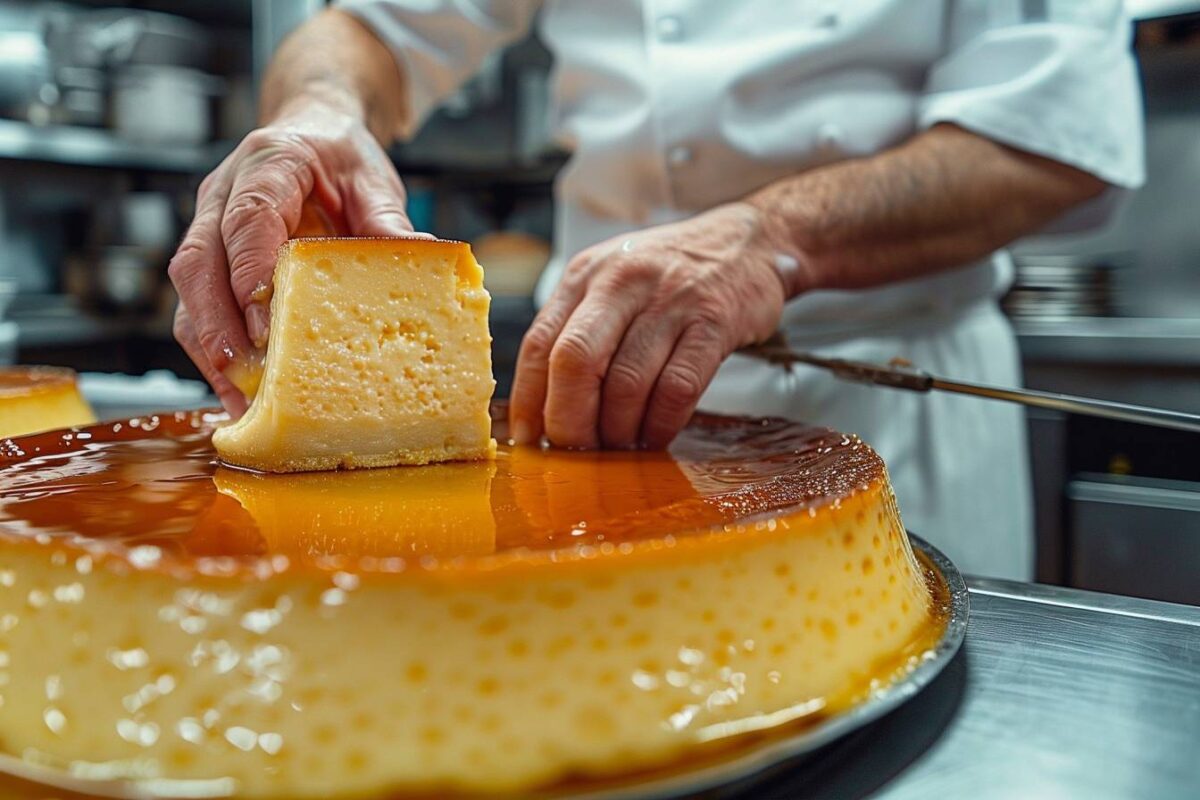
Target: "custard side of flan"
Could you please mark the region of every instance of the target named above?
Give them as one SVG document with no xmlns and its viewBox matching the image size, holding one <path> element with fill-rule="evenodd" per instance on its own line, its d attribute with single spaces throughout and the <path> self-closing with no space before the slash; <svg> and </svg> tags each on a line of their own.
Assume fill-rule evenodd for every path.
<svg viewBox="0 0 1200 800">
<path fill-rule="evenodd" d="M 275 473 L 488 458 L 495 452 L 487 406 L 493 390 L 488 323 L 489 296 L 483 286 L 483 272 L 465 243 L 405 238 L 382 239 L 322 238 L 291 240 L 281 248 L 274 279 L 269 337 L 261 384 L 245 416 L 214 434 L 214 444 L 223 462 Z"/>
<path fill-rule="evenodd" d="M 0 367 L 0 437 L 13 437 L 57 428 L 88 424 L 96 421 L 93 411 L 79 391 L 74 373 L 67 369 L 44 367 Z"/>
<path fill-rule="evenodd" d="M 252 570 L 238 569 L 221 559 L 187 562 L 145 544 L 123 549 L 4 534 L 0 575 L 0 744 L 10 754 L 78 775 L 209 781 L 248 797 L 392 796 L 396 791 L 529 791 L 574 776 L 610 776 L 672 763 L 714 741 L 842 710 L 927 648 L 936 625 L 922 573 L 904 533 L 883 464 L 859 442 L 838 437 L 816 442 L 802 481 L 786 446 L 772 457 L 757 490 L 799 497 L 802 487 L 830 486 L 828 497 L 768 514 L 753 513 L 753 499 L 734 491 L 706 510 L 748 509 L 719 526 L 688 527 L 705 516 L 684 498 L 663 511 L 608 509 L 611 520 L 657 519 L 661 532 L 576 546 L 523 547 L 492 553 L 478 536 L 454 544 L 454 530 L 429 519 L 428 545 L 414 557 L 302 570 L 270 544 Z M 467 525 L 476 513 L 460 492 L 478 493 L 489 479 L 494 519 L 505 509 L 547 529 L 574 513 L 585 514 L 628 493 L 628 476 L 593 467 L 588 456 L 514 447 L 496 461 L 510 474 L 504 498 L 490 473 L 448 470 L 441 494 L 420 482 L 388 493 L 419 492 Z M 329 531 L 374 530 L 386 514 L 373 483 L 345 490 L 297 485 L 298 476 L 217 475 L 221 499 L 236 499 L 267 537 L 286 537 L 289 526 Z M 705 474 L 722 479 L 739 464 L 713 461 Z M 619 479 L 619 492 L 590 494 L 583 475 L 599 487 Z M 365 508 L 364 516 L 338 517 L 346 507 Z"/>
</svg>

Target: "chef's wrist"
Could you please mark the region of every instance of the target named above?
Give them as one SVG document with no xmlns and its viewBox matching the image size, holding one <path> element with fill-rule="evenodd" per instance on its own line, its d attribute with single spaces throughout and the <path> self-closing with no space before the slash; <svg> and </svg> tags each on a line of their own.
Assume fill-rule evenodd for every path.
<svg viewBox="0 0 1200 800">
<path fill-rule="evenodd" d="M 348 87 L 322 81 L 312 81 L 299 88 L 288 97 L 270 107 L 264 103 L 259 124 L 265 125 L 286 120 L 309 118 L 316 116 L 329 114 L 349 117 L 366 124 L 368 120 L 365 106 L 362 100 Z"/>
<path fill-rule="evenodd" d="M 754 213 L 756 233 L 760 245 L 766 252 L 783 287 L 785 302 L 815 288 L 816 283 L 812 261 L 799 245 L 786 223 L 770 205 L 753 196 L 739 203 Z"/>
</svg>

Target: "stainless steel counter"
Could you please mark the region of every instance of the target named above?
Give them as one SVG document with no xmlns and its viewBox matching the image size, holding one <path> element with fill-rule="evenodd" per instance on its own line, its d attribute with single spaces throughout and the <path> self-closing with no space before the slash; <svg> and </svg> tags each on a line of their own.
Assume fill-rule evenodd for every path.
<svg viewBox="0 0 1200 800">
<path fill-rule="evenodd" d="M 749 798 L 846 798 L 871 796 L 893 800 L 940 798 L 1200 798 L 1200 608 L 1005 581 L 971 580 L 971 618 L 964 648 L 934 684 L 890 716 L 798 763 L 786 765 L 762 782 L 732 790 L 731 796 Z"/>
</svg>

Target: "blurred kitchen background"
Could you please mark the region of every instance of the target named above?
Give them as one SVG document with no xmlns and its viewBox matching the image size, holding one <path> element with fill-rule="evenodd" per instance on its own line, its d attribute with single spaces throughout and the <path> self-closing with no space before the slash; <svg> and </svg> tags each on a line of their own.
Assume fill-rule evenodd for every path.
<svg viewBox="0 0 1200 800">
<path fill-rule="evenodd" d="M 214 402 L 170 334 L 174 297 L 164 268 L 188 218 L 199 181 L 253 125 L 256 81 L 275 45 L 294 25 L 325 4 L 319 0 L 178 0 L 35 2 L 0 0 L 0 363 L 56 364 L 84 372 L 82 386 L 101 417 Z M 1005 305 L 1019 331 L 1029 386 L 1200 412 L 1200 0 L 1129 0 L 1146 100 L 1149 181 L 1103 234 L 1027 241 L 1017 247 L 1018 280 Z M 473 243 L 491 288 L 498 394 L 507 395 L 517 345 L 533 313 L 530 290 L 550 251 L 553 181 L 564 160 L 549 138 L 546 109 L 550 56 L 533 35 L 493 58 L 412 141 L 392 151 L 409 191 L 414 226 Z M 1200 604 L 1200 437 L 1038 411 L 1029 415 L 1039 542 L 1038 580 Z"/>
</svg>

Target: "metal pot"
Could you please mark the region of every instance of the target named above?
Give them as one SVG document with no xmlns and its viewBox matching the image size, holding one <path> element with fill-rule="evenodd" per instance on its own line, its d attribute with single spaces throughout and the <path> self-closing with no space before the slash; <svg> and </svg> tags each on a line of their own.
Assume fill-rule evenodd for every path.
<svg viewBox="0 0 1200 800">
<path fill-rule="evenodd" d="M 132 65 L 157 65 L 204 68 L 208 55 L 208 37 L 204 28 L 184 18 L 169 14 L 124 8 L 117 8 L 88 11 L 68 7 L 49 17 L 46 39 L 56 65 L 121 68 Z"/>
<path fill-rule="evenodd" d="M 177 223 L 172 195 L 161 192 L 129 192 L 105 200 L 94 207 L 92 223 L 87 240 L 90 245 L 99 248 L 111 245 L 131 245 L 152 250 L 170 251 L 177 242 Z"/>
<path fill-rule="evenodd" d="M 219 80 L 193 69 L 160 66 L 156 67 L 137 66 L 127 68 L 118 73 L 114 82 L 112 113 L 115 132 L 121 137 L 132 141 L 160 144 L 201 144 L 210 138 L 212 126 L 210 98 L 217 92 Z"/>
<path fill-rule="evenodd" d="M 43 40 L 42 28 L 43 22 L 42 16 L 29 6 L 0 1 L 0 115 L 23 120 L 37 117 L 40 109 L 43 116 L 45 106 L 58 98 L 43 94 L 47 86 L 52 90 L 50 57 Z"/>
</svg>

